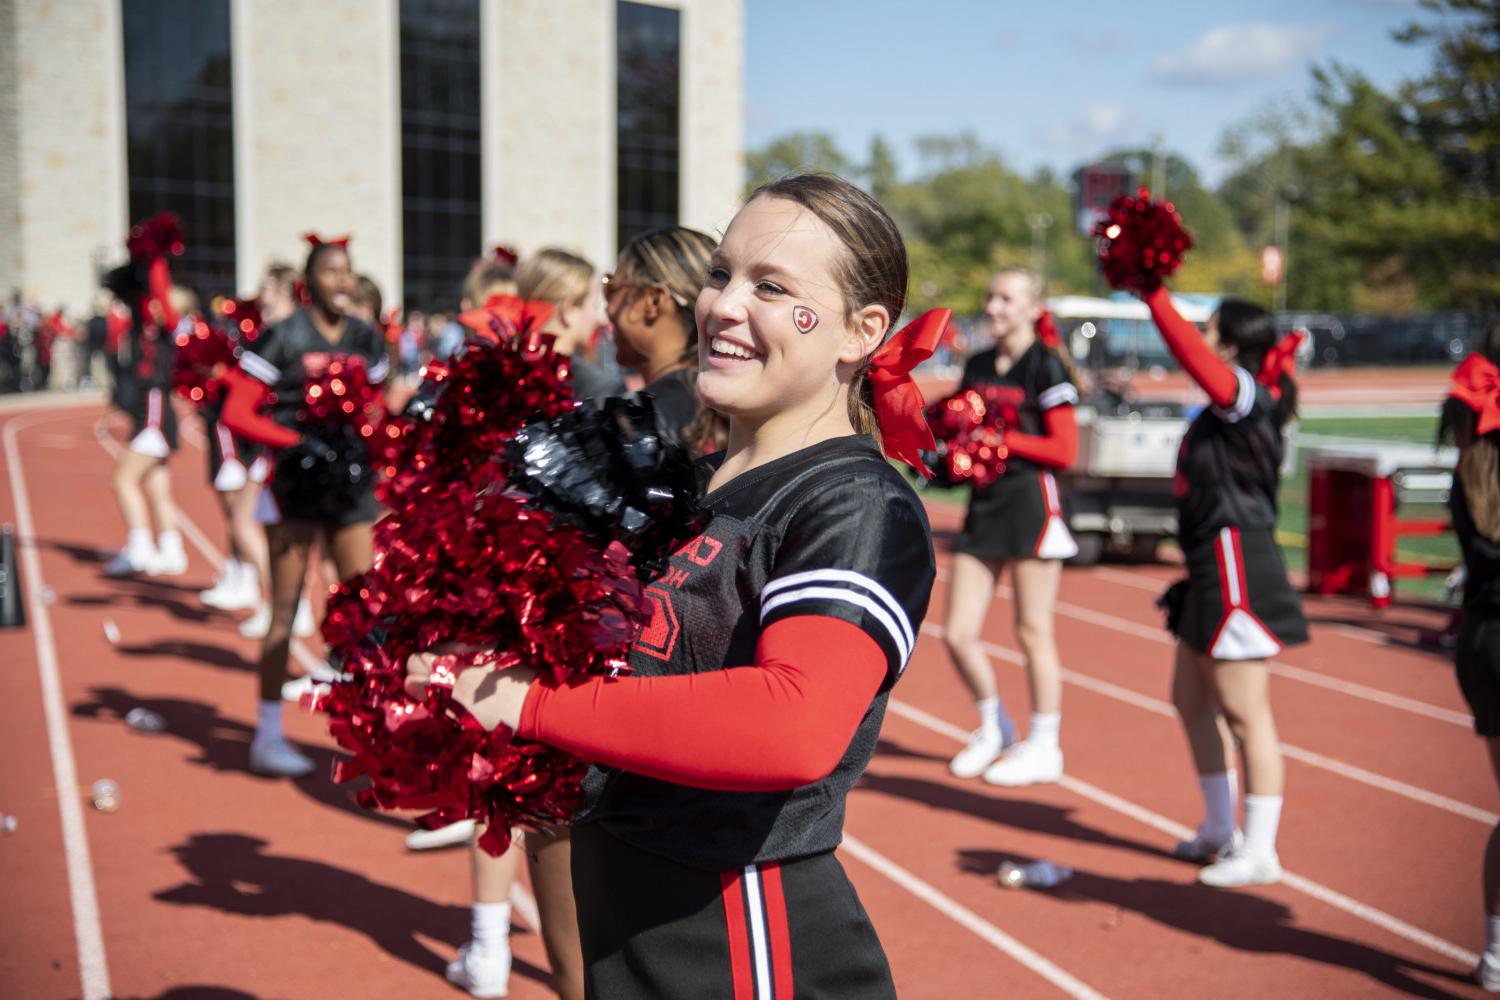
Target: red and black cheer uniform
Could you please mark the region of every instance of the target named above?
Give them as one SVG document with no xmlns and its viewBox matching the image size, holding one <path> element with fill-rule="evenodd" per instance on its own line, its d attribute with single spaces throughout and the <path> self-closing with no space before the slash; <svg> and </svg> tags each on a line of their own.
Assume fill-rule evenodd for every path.
<svg viewBox="0 0 1500 1000">
<path fill-rule="evenodd" d="M 846 796 L 873 755 L 888 696 L 912 653 L 935 574 L 929 526 L 917 497 L 868 436 L 823 441 L 743 474 L 702 498 L 711 519 L 701 535 L 672 556 L 669 567 L 647 590 L 656 612 L 629 655 L 634 677 L 531 687 L 518 732 L 596 761 L 589 806 L 572 834 L 573 872 L 589 996 L 616 1000 L 683 998 L 894 998 L 885 954 L 833 851 L 841 839 Z"/>
<path fill-rule="evenodd" d="M 308 381 L 321 376 L 331 362 L 358 356 L 365 365 L 371 385 L 383 384 L 389 372 L 389 360 L 381 336 L 368 325 L 352 317 L 345 317 L 343 332 L 336 342 L 329 341 L 315 326 L 308 311 L 299 310 L 286 319 L 265 329 L 253 342 L 245 346 L 239 360 L 240 371 L 270 389 L 267 413 L 272 421 L 297 435 L 306 431 L 298 422 Z M 275 523 L 279 520 L 321 520 L 321 517 L 286 508 L 283 495 L 278 495 L 276 478 L 295 474 L 295 470 L 276 469 L 269 488 L 263 495 L 262 523 Z M 337 526 L 376 521 L 383 513 L 371 490 L 367 490 L 337 518 Z M 227 402 L 225 416 L 234 431 L 256 439 L 241 422 L 244 417 L 230 411 L 234 404 Z M 267 496 L 276 509 L 263 509 Z"/>
<path fill-rule="evenodd" d="M 1463 600 L 1463 617 L 1455 652 L 1455 664 L 1460 688 L 1473 713 L 1476 733 L 1489 737 L 1500 736 L 1500 543 L 1481 534 L 1473 522 L 1460 470 L 1455 470 L 1449 502 L 1455 532 L 1458 537 L 1466 571 Z"/>
<path fill-rule="evenodd" d="M 132 418 L 130 450 L 156 458 L 163 458 L 178 449 L 178 418 L 172 403 L 172 373 L 175 351 L 174 330 L 164 329 L 154 322 L 143 318 L 141 310 L 135 310 L 131 327 L 121 341 L 115 357 L 115 382 L 110 402 Z M 191 322 L 187 317 L 180 322 Z"/>
<path fill-rule="evenodd" d="M 1188 572 L 1174 631 L 1193 650 L 1224 660 L 1260 660 L 1308 640 L 1307 624 L 1298 595 L 1289 582 L 1275 534 L 1278 512 L 1277 495 L 1284 452 L 1284 418 L 1277 399 L 1246 369 L 1225 363 L 1208 347 L 1198 329 L 1179 316 L 1164 289 L 1145 300 L 1172 353 L 1209 396 L 1212 403 L 1193 420 L 1180 443 L 1175 481 L 1178 504 L 1178 537 Z"/>
<path fill-rule="evenodd" d="M 1003 375 L 996 372 L 997 350 L 992 348 L 973 355 L 965 364 L 960 389 L 992 387 L 1007 417 L 1005 439 L 1009 450 L 1003 475 L 987 487 L 973 489 L 963 527 L 954 551 L 985 560 L 1040 559 L 1065 559 L 1077 554 L 1077 545 L 1066 525 L 1062 496 L 1052 469 L 1071 465 L 1076 453 L 1076 423 L 1071 414 L 1080 397 L 1062 360 L 1037 339 Z M 1071 445 L 1065 440 L 1071 431 Z"/>
<path fill-rule="evenodd" d="M 269 471 L 269 465 L 263 446 L 234 434 L 223 422 L 224 401 L 219 399 L 202 405 L 200 411 L 207 433 L 208 480 L 212 487 L 218 492 L 234 492 L 252 482 L 263 483 Z M 228 328 L 242 352 L 245 347 L 245 341 L 236 336 L 237 326 L 229 323 Z"/>
</svg>

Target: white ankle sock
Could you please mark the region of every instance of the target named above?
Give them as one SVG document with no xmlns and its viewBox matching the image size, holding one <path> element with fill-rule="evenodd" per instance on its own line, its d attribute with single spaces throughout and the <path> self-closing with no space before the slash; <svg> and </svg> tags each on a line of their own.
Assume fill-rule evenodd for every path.
<svg viewBox="0 0 1500 1000">
<path fill-rule="evenodd" d="M 158 536 L 156 544 L 159 551 L 167 555 L 175 555 L 184 553 L 182 537 L 180 533 L 176 531 L 163 532 Z"/>
<path fill-rule="evenodd" d="M 1265 856 L 1274 856 L 1277 832 L 1284 797 L 1248 794 L 1244 796 L 1245 814 L 1245 850 L 1249 853 Z"/>
<path fill-rule="evenodd" d="M 1205 818 L 1198 832 L 1207 839 L 1217 841 L 1227 840 L 1233 833 L 1235 826 L 1235 795 L 1237 788 L 1237 775 L 1235 770 L 1198 775 L 1205 807 Z"/>
<path fill-rule="evenodd" d="M 1486 914 L 1486 945 L 1485 952 L 1495 959 L 1500 960 L 1500 915 Z"/>
<path fill-rule="evenodd" d="M 471 917 L 471 935 L 476 949 L 482 952 L 493 952 L 507 947 L 512 907 L 510 902 L 492 903 L 477 902 L 473 905 Z"/>
<path fill-rule="evenodd" d="M 276 740 L 283 739 L 282 718 L 282 703 L 279 699 L 272 701 L 259 701 L 258 706 L 258 713 L 255 740 Z"/>
<path fill-rule="evenodd" d="M 978 700 L 977 705 L 982 729 L 989 733 L 999 733 L 1006 745 L 1015 741 L 1015 725 L 997 696 Z"/>
<path fill-rule="evenodd" d="M 146 528 L 130 529 L 127 534 L 126 549 L 133 553 L 151 552 L 156 548 L 151 531 Z"/>
<path fill-rule="evenodd" d="M 247 588 L 259 588 L 259 577 L 257 569 L 252 563 L 236 561 L 237 572 L 236 583 Z"/>
<path fill-rule="evenodd" d="M 1033 713 L 1030 722 L 1030 728 L 1026 738 L 1029 743 L 1041 746 L 1055 748 L 1059 746 L 1059 735 L 1061 719 L 1061 713 Z"/>
</svg>

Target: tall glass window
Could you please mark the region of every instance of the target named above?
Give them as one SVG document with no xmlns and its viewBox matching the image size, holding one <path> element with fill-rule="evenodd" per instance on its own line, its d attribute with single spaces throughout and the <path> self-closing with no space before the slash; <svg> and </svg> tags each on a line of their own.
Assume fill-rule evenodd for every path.
<svg viewBox="0 0 1500 1000">
<path fill-rule="evenodd" d="M 481 249 L 480 0 L 400 0 L 400 44 L 405 306 L 426 310 L 456 311 L 466 271 Z"/>
<path fill-rule="evenodd" d="M 163 211 L 174 211 L 182 220 L 186 252 L 172 263 L 174 278 L 205 296 L 235 293 L 234 154 L 229 0 L 126 0 L 122 4 L 123 18 L 129 210 L 132 222 Z"/>
<path fill-rule="evenodd" d="M 617 236 L 620 247 L 642 231 L 661 226 L 677 224 L 679 215 L 680 99 L 680 12 L 676 9 L 632 2 L 619 2 L 617 12 Z"/>
</svg>

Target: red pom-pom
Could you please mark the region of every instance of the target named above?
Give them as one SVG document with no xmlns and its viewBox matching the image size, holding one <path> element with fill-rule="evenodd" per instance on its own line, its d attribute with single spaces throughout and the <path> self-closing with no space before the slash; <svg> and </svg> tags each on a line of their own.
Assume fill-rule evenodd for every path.
<svg viewBox="0 0 1500 1000">
<path fill-rule="evenodd" d="M 235 363 L 237 355 L 234 343 L 224 331 L 196 317 L 191 330 L 181 332 L 175 337 L 176 351 L 173 363 L 172 380 L 176 392 L 196 405 L 205 406 L 217 403 L 223 394 L 222 376 Z"/>
<path fill-rule="evenodd" d="M 933 436 L 939 447 L 937 479 L 952 485 L 972 485 L 978 488 L 988 486 L 1004 474 L 1008 452 L 1003 440 L 1004 430 L 1016 420 L 1015 407 L 1001 400 L 997 386 L 979 386 L 965 389 L 929 406 L 926 412 Z"/>
<path fill-rule="evenodd" d="M 230 326 L 235 337 L 243 344 L 253 343 L 260 336 L 264 322 L 258 299 L 225 299 L 220 308 L 224 323 Z"/>
<path fill-rule="evenodd" d="M 363 358 L 357 356 L 337 356 L 315 375 L 310 375 L 305 385 L 303 407 L 298 417 L 302 422 L 332 426 L 351 425 L 369 438 L 380 421 L 380 396 L 378 387 L 370 383 Z"/>
<path fill-rule="evenodd" d="M 174 213 L 164 212 L 144 220 L 132 227 L 126 241 L 127 250 L 133 260 L 146 260 L 171 255 L 179 255 L 185 250 L 180 221 Z"/>
<path fill-rule="evenodd" d="M 1108 206 L 1104 217 L 1095 225 L 1094 234 L 1100 241 L 1098 252 L 1102 272 L 1107 282 L 1114 288 L 1128 290 L 1143 296 L 1157 289 L 1181 264 L 1185 253 L 1194 243 L 1171 202 L 1152 201 L 1146 188 L 1141 188 L 1136 196 L 1121 195 Z"/>
</svg>

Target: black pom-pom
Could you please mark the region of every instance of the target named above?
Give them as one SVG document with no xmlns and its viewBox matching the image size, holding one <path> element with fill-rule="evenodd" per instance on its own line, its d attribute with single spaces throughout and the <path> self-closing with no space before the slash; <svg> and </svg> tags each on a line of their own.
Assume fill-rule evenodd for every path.
<svg viewBox="0 0 1500 1000">
<path fill-rule="evenodd" d="M 507 485 L 532 497 L 536 506 L 556 514 L 604 542 L 617 541 L 626 547 L 639 576 L 647 580 L 660 572 L 674 547 L 698 532 L 707 520 L 697 505 L 698 473 L 685 450 L 660 435 L 651 398 L 643 394 L 607 399 L 600 408 L 586 402 L 548 422 L 535 421 L 522 428 L 507 446 L 504 458 Z"/>
<path fill-rule="evenodd" d="M 274 494 L 284 516 L 301 520 L 332 520 L 354 508 L 371 489 L 373 477 L 367 442 L 356 427 L 350 425 L 321 424 L 313 426 L 298 443 L 278 452 L 272 484 Z"/>
</svg>

